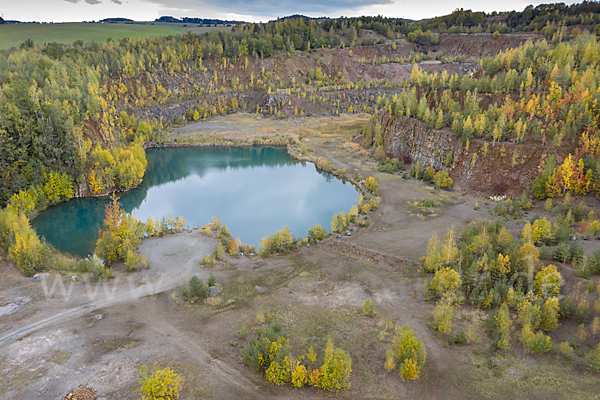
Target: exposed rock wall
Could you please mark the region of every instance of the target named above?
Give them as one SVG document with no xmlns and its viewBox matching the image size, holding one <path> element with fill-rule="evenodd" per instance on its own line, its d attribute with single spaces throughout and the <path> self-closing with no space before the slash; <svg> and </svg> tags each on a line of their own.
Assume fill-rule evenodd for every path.
<svg viewBox="0 0 600 400">
<path fill-rule="evenodd" d="M 386 112 L 382 112 L 377 116 L 377 121 L 384 136 L 384 149 L 386 153 L 390 153 L 395 157 L 402 155 L 410 155 L 414 163 L 420 161 L 424 167 L 431 166 L 437 169 L 447 169 L 446 162 L 449 156 L 452 160 L 456 160 L 463 151 L 463 141 L 448 129 L 440 130 L 428 128 L 426 124 L 414 118 L 392 116 Z"/>
<path fill-rule="evenodd" d="M 538 173 L 542 172 L 544 164 L 549 155 L 554 155 L 559 164 L 567 153 L 573 151 L 572 145 L 566 143 L 559 151 L 542 142 L 530 139 L 520 144 L 505 142 L 493 144 L 480 139 L 473 139 L 468 146 L 448 128 L 441 130 L 428 128 L 426 124 L 414 118 L 391 116 L 382 110 L 377 116 L 375 123 L 379 126 L 384 137 L 384 151 L 396 157 L 409 154 L 413 162 L 420 161 L 424 169 L 430 165 L 437 169 L 447 170 L 455 181 L 455 188 L 486 195 L 502 194 L 498 188 L 504 187 L 507 195 L 518 195 L 524 190 L 532 190 L 533 182 Z M 452 163 L 446 163 L 448 155 L 451 155 Z"/>
</svg>

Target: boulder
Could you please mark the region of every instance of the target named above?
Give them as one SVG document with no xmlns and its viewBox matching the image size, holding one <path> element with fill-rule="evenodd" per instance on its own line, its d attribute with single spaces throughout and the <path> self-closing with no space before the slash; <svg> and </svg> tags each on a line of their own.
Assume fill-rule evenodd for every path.
<svg viewBox="0 0 600 400">
<path fill-rule="evenodd" d="M 212 297 L 217 295 L 221 292 L 223 288 L 220 286 L 211 286 L 210 288 L 209 286 L 210 296 Z"/>
</svg>

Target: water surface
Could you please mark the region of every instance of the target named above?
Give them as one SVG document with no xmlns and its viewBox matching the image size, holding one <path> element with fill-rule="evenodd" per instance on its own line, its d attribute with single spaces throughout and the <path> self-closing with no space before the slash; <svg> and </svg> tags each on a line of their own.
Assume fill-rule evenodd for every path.
<svg viewBox="0 0 600 400">
<path fill-rule="evenodd" d="M 327 174 L 319 172 L 313 164 L 299 163 L 290 158 L 283 147 L 257 147 L 245 148 L 206 147 L 202 148 L 168 148 L 147 150 L 148 167 L 142 184 L 137 188 L 119 195 L 120 204 L 126 212 L 133 212 L 144 222 L 150 215 L 155 219 L 183 216 L 190 227 L 204 225 L 216 214 L 233 234 L 244 242 L 258 246 L 261 238 L 288 225 L 293 235 L 305 235 L 310 227 L 318 223 L 328 231 L 333 214 L 342 210 L 348 212 L 351 206 L 358 203 L 358 192 L 352 185 Z M 59 250 L 80 256 L 91 255 L 104 217 L 105 206 L 111 199 L 101 198 L 75 199 L 47 209 L 32 221 L 32 225 L 40 235 Z"/>
</svg>

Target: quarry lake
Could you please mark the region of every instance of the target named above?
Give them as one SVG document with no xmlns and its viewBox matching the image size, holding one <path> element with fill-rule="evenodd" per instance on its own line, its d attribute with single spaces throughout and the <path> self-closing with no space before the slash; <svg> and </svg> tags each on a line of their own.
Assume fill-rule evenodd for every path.
<svg viewBox="0 0 600 400">
<path fill-rule="evenodd" d="M 119 202 L 126 212 L 135 214 L 140 220 L 145 221 L 151 216 L 155 219 L 183 216 L 189 227 L 205 225 L 217 214 L 233 235 L 246 243 L 258 245 L 262 237 L 288 226 L 293 235 L 305 236 L 309 228 L 318 223 L 328 231 L 334 213 L 341 211 L 348 212 L 353 204 L 358 204 L 359 193 L 353 185 L 321 172 L 312 164 L 299 163 L 290 158 L 284 147 L 205 147 L 201 148 L 163 148 L 147 150 L 148 167 L 142 183 L 136 189 L 119 194 Z M 51 207 L 43 212 L 31 222 L 36 231 L 58 250 L 82 257 L 92 254 L 104 218 L 105 206 L 111 198 L 95 198 L 76 199 Z"/>
</svg>

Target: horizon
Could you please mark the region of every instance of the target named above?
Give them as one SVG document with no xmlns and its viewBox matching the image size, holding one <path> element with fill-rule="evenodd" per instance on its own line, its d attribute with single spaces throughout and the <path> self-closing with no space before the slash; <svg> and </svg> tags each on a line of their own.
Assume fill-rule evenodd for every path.
<svg viewBox="0 0 600 400">
<path fill-rule="evenodd" d="M 138 22 L 152 22 L 161 17 L 216 19 L 231 21 L 256 22 L 266 22 L 297 14 L 313 18 L 330 18 L 370 16 L 380 15 L 391 18 L 402 18 L 412 20 L 428 19 L 450 14 L 457 9 L 487 12 L 497 12 L 523 11 L 529 5 L 536 6 L 547 2 L 531 2 L 519 0 L 496 1 L 483 3 L 475 0 L 455 1 L 433 0 L 424 5 L 406 0 L 338 0 L 323 4 L 319 2 L 305 2 L 299 6 L 296 2 L 286 1 L 275 3 L 271 1 L 259 0 L 244 2 L 237 0 L 227 0 L 216 3 L 202 0 L 25 0 L 5 5 L 0 11 L 0 16 L 6 21 L 18 21 L 24 23 L 65 23 L 98 21 L 114 18 L 126 18 Z M 577 1 L 567 1 L 566 5 L 577 4 Z M 235 13 L 227 11 L 236 9 Z"/>
</svg>

